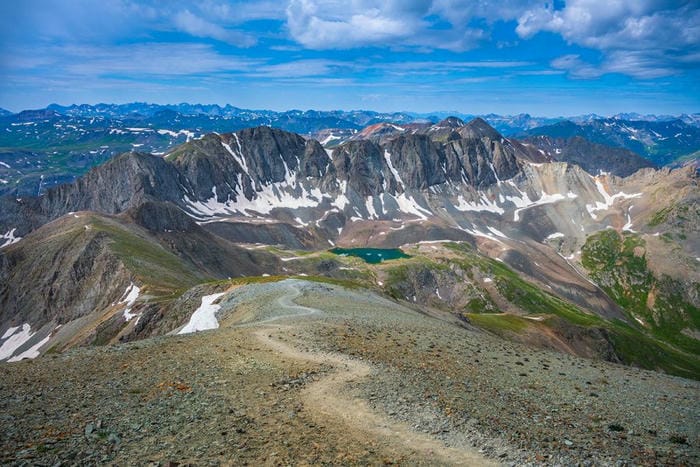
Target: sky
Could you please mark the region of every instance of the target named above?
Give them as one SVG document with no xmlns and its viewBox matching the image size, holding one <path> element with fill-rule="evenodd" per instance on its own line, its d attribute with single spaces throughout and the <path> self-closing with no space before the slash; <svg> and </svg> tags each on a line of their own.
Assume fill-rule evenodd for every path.
<svg viewBox="0 0 700 467">
<path fill-rule="evenodd" d="M 468 114 L 529 114 L 543 116 L 592 114 L 611 115 L 621 112 L 672 114 L 700 112 L 700 1 L 696 0 L 382 0 L 253 0 L 249 1 L 67 0 L 3 0 L 0 4 L 0 107 L 15 111 L 58 104 L 149 102 L 163 104 L 183 102 L 229 104 L 242 108 L 279 110 L 300 109 L 359 109 L 414 112 L 453 111 Z"/>
</svg>

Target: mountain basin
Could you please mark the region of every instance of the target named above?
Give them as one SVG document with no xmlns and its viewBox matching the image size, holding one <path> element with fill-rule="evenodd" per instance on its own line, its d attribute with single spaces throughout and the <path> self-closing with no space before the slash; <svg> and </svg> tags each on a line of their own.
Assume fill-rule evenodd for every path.
<svg viewBox="0 0 700 467">
<path fill-rule="evenodd" d="M 401 249 L 395 248 L 391 249 L 369 248 L 334 248 L 328 251 L 332 253 L 343 256 L 356 256 L 371 264 L 376 264 L 388 260 L 393 260 L 403 258 L 409 258 L 410 256 L 404 253 Z"/>
</svg>

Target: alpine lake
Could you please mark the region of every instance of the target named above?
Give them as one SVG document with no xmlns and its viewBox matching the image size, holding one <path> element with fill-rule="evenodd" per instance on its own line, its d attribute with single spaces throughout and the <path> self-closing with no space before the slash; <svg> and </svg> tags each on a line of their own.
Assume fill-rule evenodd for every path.
<svg viewBox="0 0 700 467">
<path fill-rule="evenodd" d="M 377 264 L 384 261 L 410 257 L 410 255 L 405 254 L 402 250 L 397 248 L 391 249 L 367 248 L 334 248 L 328 251 L 341 256 L 353 256 L 358 257 L 371 264 Z"/>
</svg>

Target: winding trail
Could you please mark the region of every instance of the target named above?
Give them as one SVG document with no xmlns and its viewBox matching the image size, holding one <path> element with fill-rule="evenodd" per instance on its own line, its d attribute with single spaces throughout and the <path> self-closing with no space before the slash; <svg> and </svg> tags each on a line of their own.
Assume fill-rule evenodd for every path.
<svg viewBox="0 0 700 467">
<path fill-rule="evenodd" d="M 289 331 L 296 326 L 278 324 L 270 325 L 274 321 L 285 318 L 322 314 L 322 310 L 297 305 L 292 301 L 302 293 L 296 285 L 290 284 L 287 289 L 288 293 L 277 299 L 277 303 L 283 310 L 294 310 L 299 312 L 283 314 L 259 322 L 246 324 L 264 325 L 261 329 L 253 330 L 252 334 L 263 344 L 287 358 L 300 361 L 334 366 L 334 370 L 323 377 L 307 385 L 302 392 L 302 398 L 305 406 L 310 408 L 313 415 L 322 419 L 340 421 L 354 431 L 368 434 L 374 439 L 380 438 L 393 445 L 402 453 L 422 456 L 432 462 L 436 461 L 453 465 L 484 466 L 499 465 L 474 450 L 448 447 L 442 442 L 426 434 L 414 432 L 405 424 L 392 421 L 380 414 L 372 411 L 365 400 L 348 396 L 345 389 L 347 384 L 367 377 L 374 371 L 370 365 L 340 354 L 298 350 L 273 337 L 272 331 Z"/>
<path fill-rule="evenodd" d="M 235 324 L 234 327 L 256 327 L 287 318 L 297 318 L 322 313 L 322 311 L 317 309 L 295 304 L 294 299 L 301 295 L 300 289 L 293 283 L 290 283 L 285 286 L 289 293 L 279 296 L 275 302 L 280 309 L 292 311 L 296 311 L 292 313 L 278 314 L 272 317 L 260 320 L 251 319 L 249 322 L 244 320 L 252 316 L 246 316 L 240 317 L 245 321 L 240 324 Z"/>
</svg>

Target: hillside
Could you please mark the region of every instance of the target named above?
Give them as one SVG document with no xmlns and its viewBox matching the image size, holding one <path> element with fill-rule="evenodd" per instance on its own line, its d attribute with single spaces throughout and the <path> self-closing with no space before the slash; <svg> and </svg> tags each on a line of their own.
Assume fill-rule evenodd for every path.
<svg viewBox="0 0 700 467">
<path fill-rule="evenodd" d="M 510 344 L 448 318 L 428 315 L 365 291 L 305 281 L 287 280 L 243 286 L 221 282 L 218 317 L 221 328 L 211 331 L 148 340 L 112 348 L 91 348 L 12 365 L 1 365 L 0 403 L 7 423 L 2 424 L 3 462 L 55 463 L 77 458 L 84 462 L 128 464 L 144 462 L 251 463 L 379 463 L 499 465 L 536 465 L 571 464 L 584 459 L 596 464 L 623 462 L 638 464 L 697 464 L 697 383 L 653 373 Z"/>
</svg>

